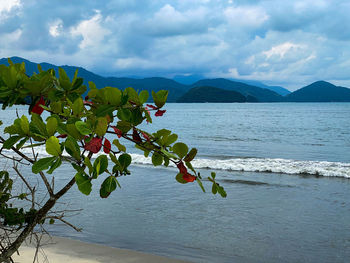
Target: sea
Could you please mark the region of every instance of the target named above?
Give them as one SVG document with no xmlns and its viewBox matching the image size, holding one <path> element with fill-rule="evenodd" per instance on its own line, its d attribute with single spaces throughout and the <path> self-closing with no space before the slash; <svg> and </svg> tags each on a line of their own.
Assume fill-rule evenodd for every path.
<svg viewBox="0 0 350 263">
<path fill-rule="evenodd" d="M 209 182 L 204 180 L 205 194 L 195 182 L 183 185 L 176 182 L 177 169 L 173 167 L 153 167 L 149 158 L 144 157 L 143 153 L 130 144 L 125 144 L 133 159 L 133 165 L 129 168 L 132 174 L 118 179 L 121 186 L 106 199 L 99 198 L 99 185 L 103 179 L 103 175 L 96 181 L 89 196 L 82 195 L 75 185 L 60 202 L 58 210 L 66 209 L 66 220 L 83 230 L 78 232 L 58 222 L 48 228 L 51 234 L 114 247 L 130 249 L 195 262 L 349 262 L 350 256 L 350 103 L 198 103 L 190 104 L 170 103 L 165 106 L 166 112 L 162 117 L 153 117 L 153 123 L 141 125 L 143 129 L 150 132 L 166 128 L 179 135 L 179 140 L 199 150 L 193 165 L 205 179 L 214 171 L 217 175 L 217 180 L 227 191 L 226 199 L 212 194 Z M 65 183 L 75 174 L 72 168 L 65 164 L 54 173 L 56 189 Z M 23 106 L 0 112 L 0 119 L 6 124 L 11 123 L 16 115 L 26 114 Z M 39 179 L 30 173 L 28 167 L 23 166 L 21 171 L 38 184 Z M 1 158 L 1 168 L 11 168 L 11 162 Z M 45 156 L 45 149 L 40 149 L 40 156 Z"/>
</svg>

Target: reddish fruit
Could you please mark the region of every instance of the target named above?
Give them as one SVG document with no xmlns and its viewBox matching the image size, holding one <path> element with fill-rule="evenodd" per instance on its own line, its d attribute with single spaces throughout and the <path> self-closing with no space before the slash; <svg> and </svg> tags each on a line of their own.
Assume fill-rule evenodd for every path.
<svg viewBox="0 0 350 263">
<path fill-rule="evenodd" d="M 65 138 L 69 135 L 65 134 L 61 134 L 55 137 L 59 138 Z"/>
<path fill-rule="evenodd" d="M 105 147 L 103 149 L 106 154 L 108 154 L 110 152 L 111 148 L 111 144 L 109 140 L 107 139 L 105 139 L 103 146 Z"/>
<path fill-rule="evenodd" d="M 89 151 L 93 153 L 98 153 L 100 150 L 102 146 L 102 139 L 100 138 L 95 138 L 97 137 L 93 138 L 87 143 L 86 144 L 84 148 L 84 149 Z"/>
<path fill-rule="evenodd" d="M 44 110 L 40 105 L 44 105 L 43 106 L 45 105 L 45 101 L 43 97 L 41 95 L 41 97 L 38 102 L 33 106 L 35 107 L 33 107 L 31 112 L 34 113 L 41 115 Z"/>
</svg>

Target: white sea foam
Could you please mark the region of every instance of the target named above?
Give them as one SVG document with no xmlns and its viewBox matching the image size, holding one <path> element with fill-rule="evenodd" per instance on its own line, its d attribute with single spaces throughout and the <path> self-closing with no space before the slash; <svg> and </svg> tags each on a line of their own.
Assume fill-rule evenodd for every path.
<svg viewBox="0 0 350 263">
<path fill-rule="evenodd" d="M 193 168 L 211 169 L 220 170 L 235 171 L 258 172 L 266 172 L 290 174 L 300 174 L 324 176 L 328 176 L 350 178 L 350 163 L 319 161 L 301 161 L 285 159 L 259 158 L 237 158 L 221 160 L 217 159 L 205 159 L 199 158 L 192 161 Z M 133 162 L 139 164 L 151 164 L 151 159 L 138 154 L 132 154 Z"/>
<path fill-rule="evenodd" d="M 287 159 L 259 158 L 244 158 L 218 159 L 195 158 L 192 162 L 193 167 L 199 169 L 208 169 L 232 171 L 255 172 L 266 172 L 288 174 L 300 174 L 333 177 L 337 177 L 350 178 L 350 163 L 319 161 L 303 161 Z M 133 164 L 150 165 L 152 164 L 151 159 L 139 154 L 131 154 L 133 162 Z M 36 151 L 39 155 L 39 158 L 48 157 L 44 146 L 36 147 Z M 22 151 L 29 156 L 33 155 L 30 148 L 22 149 Z M 3 149 L 4 153 L 13 154 Z M 169 166 L 174 166 L 171 162 Z"/>
</svg>

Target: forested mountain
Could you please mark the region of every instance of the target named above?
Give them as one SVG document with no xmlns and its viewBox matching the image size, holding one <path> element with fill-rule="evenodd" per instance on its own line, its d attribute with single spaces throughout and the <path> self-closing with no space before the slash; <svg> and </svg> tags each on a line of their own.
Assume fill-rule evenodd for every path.
<svg viewBox="0 0 350 263">
<path fill-rule="evenodd" d="M 190 85 L 182 84 L 171 79 L 158 77 L 147 78 L 105 77 L 96 74 L 81 67 L 69 66 L 65 65 L 61 67 L 65 70 L 70 78 L 72 79 L 77 68 L 79 72 L 78 75 L 84 79 L 84 82 L 87 86 L 89 81 L 93 81 L 98 88 L 109 86 L 121 88 L 132 87 L 138 90 L 158 91 L 164 89 L 169 91 L 168 102 L 174 102 L 178 101 L 185 102 L 198 102 L 202 100 L 206 102 L 224 102 L 233 101 L 242 102 L 243 98 L 248 102 L 346 102 L 350 101 L 350 89 L 337 86 L 325 81 L 318 81 L 291 93 L 287 90 L 278 86 L 275 87 L 267 86 L 259 82 L 251 81 L 247 81 L 249 84 L 222 78 L 210 79 L 202 79 Z M 27 75 L 31 75 L 35 72 L 38 73 L 37 63 L 18 57 L 11 57 L 11 60 L 15 63 L 25 62 Z M 47 63 L 40 63 L 41 67 L 45 70 L 52 68 L 58 73 L 58 66 Z M 8 65 L 7 58 L 1 58 L 0 64 Z M 272 91 L 271 88 L 275 88 L 276 92 Z M 287 94 L 285 97 L 279 94 Z M 177 79 L 182 79 L 178 75 Z M 193 77 L 200 78 L 197 75 Z"/>
<path fill-rule="evenodd" d="M 337 86 L 325 81 L 317 81 L 307 86 L 293 92 L 285 97 L 285 100 L 289 102 L 350 102 L 350 89 L 348 88 Z"/>
<path fill-rule="evenodd" d="M 275 92 L 267 89 L 265 89 L 239 82 L 237 82 L 221 78 L 215 79 L 206 79 L 198 81 L 191 86 L 196 87 L 207 86 L 214 87 L 227 90 L 235 91 L 240 93 L 245 96 L 251 96 L 256 98 L 258 102 L 279 102 L 283 101 L 283 97 Z"/>
<path fill-rule="evenodd" d="M 177 102 L 185 102 L 183 103 L 190 102 L 202 103 L 205 102 L 220 102 L 224 103 L 237 102 L 247 102 L 247 98 L 240 93 L 233 91 L 226 90 L 213 87 L 194 87 L 178 99 Z"/>
</svg>

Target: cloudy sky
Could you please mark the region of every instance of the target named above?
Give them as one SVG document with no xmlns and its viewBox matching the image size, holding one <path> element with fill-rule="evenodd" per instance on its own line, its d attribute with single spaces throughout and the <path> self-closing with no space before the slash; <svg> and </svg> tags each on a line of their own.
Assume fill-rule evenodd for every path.
<svg viewBox="0 0 350 263">
<path fill-rule="evenodd" d="M 35 62 L 48 62 L 59 65 L 67 64 L 81 66 L 101 75 L 126 76 L 157 76 L 172 77 L 176 75 L 200 74 L 206 77 L 223 77 L 241 79 L 259 80 L 267 84 L 280 85 L 292 90 L 299 88 L 319 79 L 330 81 L 335 84 L 350 87 L 350 0 L 229 0 L 176 0 L 170 1 L 152 0 L 79 1 L 75 0 L 0 0 L 0 57 L 20 56 Z"/>
</svg>

